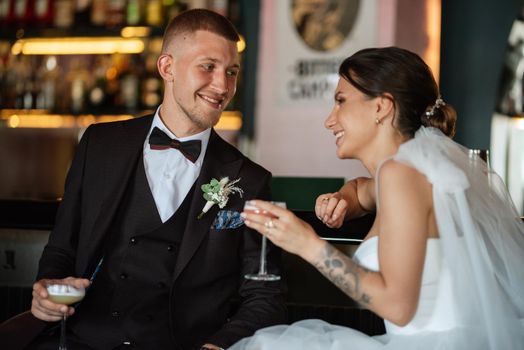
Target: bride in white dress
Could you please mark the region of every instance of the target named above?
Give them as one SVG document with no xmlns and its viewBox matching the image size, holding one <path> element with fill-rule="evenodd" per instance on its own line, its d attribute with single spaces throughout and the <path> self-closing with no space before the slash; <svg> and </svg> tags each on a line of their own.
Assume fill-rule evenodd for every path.
<svg viewBox="0 0 524 350">
<path fill-rule="evenodd" d="M 231 349 L 310 350 L 319 349 L 524 349 L 524 226 L 501 181 L 480 159 L 470 156 L 468 149 L 452 141 L 456 117 L 453 108 L 443 101 L 430 69 L 417 55 L 397 47 L 361 50 L 347 59 L 340 66 L 340 78 L 335 94 L 335 106 L 324 124 L 335 135 L 338 157 L 360 159 L 373 177 L 351 180 L 339 192 L 318 196 L 315 213 L 330 227 L 338 227 L 344 219 L 376 210 L 376 219 L 370 231 L 351 259 L 317 236 L 313 229 L 290 212 L 263 201 L 252 201 L 260 210 L 259 214 L 243 213 L 246 225 L 264 234 L 275 244 L 309 262 L 350 297 L 386 320 L 386 335 L 371 337 L 352 329 L 328 324 L 320 320 L 309 320 L 263 329 L 234 345 Z M 263 211 L 269 212 L 277 218 L 270 219 Z"/>
</svg>

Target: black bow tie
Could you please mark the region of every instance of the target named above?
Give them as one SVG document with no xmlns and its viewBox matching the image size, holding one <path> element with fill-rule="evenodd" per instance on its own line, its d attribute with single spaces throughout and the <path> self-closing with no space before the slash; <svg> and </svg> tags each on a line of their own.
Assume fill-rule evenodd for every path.
<svg viewBox="0 0 524 350">
<path fill-rule="evenodd" d="M 157 127 L 155 127 L 150 135 L 149 140 L 150 148 L 154 150 L 161 150 L 170 148 L 174 148 L 179 150 L 187 159 L 194 163 L 195 163 L 199 156 L 201 151 L 201 140 L 193 140 L 182 142 L 176 139 L 172 139 L 164 132 Z"/>
</svg>

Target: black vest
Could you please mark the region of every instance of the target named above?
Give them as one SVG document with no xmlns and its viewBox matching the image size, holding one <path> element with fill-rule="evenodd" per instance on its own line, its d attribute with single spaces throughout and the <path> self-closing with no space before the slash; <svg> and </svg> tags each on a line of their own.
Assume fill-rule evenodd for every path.
<svg viewBox="0 0 524 350">
<path fill-rule="evenodd" d="M 174 348 L 169 316 L 170 304 L 169 292 L 178 251 L 184 232 L 190 205 L 195 186 L 193 186 L 181 205 L 171 218 L 162 223 L 146 178 L 142 157 L 139 156 L 134 177 L 130 180 L 126 193 L 111 227 L 107 234 L 103 264 L 100 271 L 77 311 L 68 323 L 73 337 L 98 349 L 111 349 L 123 343 L 130 343 L 139 348 L 148 349 Z"/>
</svg>

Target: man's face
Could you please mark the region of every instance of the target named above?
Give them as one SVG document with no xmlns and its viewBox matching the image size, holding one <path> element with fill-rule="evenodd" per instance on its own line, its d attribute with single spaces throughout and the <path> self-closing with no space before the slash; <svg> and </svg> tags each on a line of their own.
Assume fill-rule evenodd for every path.
<svg viewBox="0 0 524 350">
<path fill-rule="evenodd" d="M 178 37 L 179 42 L 170 49 L 173 59 L 173 82 L 170 93 L 172 94 L 170 101 L 174 101 L 174 112 L 181 115 L 192 123 L 195 128 L 201 131 L 214 126 L 218 121 L 222 112 L 235 94 L 237 78 L 239 70 L 239 58 L 236 43 L 228 40 L 214 33 L 200 30 L 191 35 L 184 35 L 186 39 Z"/>
</svg>

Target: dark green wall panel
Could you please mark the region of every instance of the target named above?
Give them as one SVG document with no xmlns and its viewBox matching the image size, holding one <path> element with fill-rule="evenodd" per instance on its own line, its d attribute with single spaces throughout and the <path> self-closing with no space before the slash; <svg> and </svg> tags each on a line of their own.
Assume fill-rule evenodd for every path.
<svg viewBox="0 0 524 350">
<path fill-rule="evenodd" d="M 458 115 L 456 140 L 470 148 L 489 149 L 490 135 L 491 116 L 494 110 L 497 89 L 507 40 L 512 24 L 518 13 L 522 4 L 522 0 L 442 0 L 441 71 L 441 88 L 444 99 L 456 108 Z"/>
</svg>

